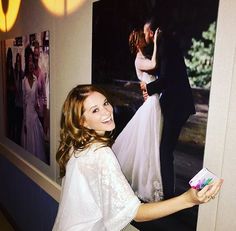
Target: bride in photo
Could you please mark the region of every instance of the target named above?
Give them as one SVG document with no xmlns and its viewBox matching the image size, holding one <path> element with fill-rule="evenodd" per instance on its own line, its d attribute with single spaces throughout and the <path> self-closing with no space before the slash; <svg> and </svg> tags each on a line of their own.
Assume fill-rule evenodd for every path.
<svg viewBox="0 0 236 231">
<path fill-rule="evenodd" d="M 142 200 L 148 202 L 155 201 L 159 201 L 163 199 L 163 193 L 160 166 L 160 159 L 159 150 L 161 131 L 161 125 L 162 117 L 158 94 L 153 95 L 148 97 L 146 101 L 140 107 L 125 127 L 118 136 L 113 144 L 112 148 L 121 166 L 123 172 L 137 196 Z M 138 79 L 146 83 L 149 83 L 157 79 L 154 75 L 150 74 L 152 70 L 156 69 L 158 62 L 156 58 L 157 50 L 157 46 L 155 41 L 151 60 L 145 56 L 145 49 L 147 45 L 145 41 L 145 36 L 142 30 L 133 30 L 129 37 L 129 42 L 131 53 L 135 54 L 135 67 Z M 158 29 L 155 33 L 154 40 L 157 41 L 160 32 Z"/>
</svg>

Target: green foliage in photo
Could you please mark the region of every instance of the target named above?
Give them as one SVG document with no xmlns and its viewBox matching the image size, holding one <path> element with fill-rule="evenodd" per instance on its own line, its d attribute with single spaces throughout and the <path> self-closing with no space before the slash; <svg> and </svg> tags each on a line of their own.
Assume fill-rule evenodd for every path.
<svg viewBox="0 0 236 231">
<path fill-rule="evenodd" d="M 195 87 L 209 89 L 210 87 L 212 71 L 215 40 L 216 32 L 216 23 L 214 22 L 209 25 L 208 30 L 203 32 L 202 35 L 201 39 L 197 40 L 193 38 L 192 41 L 192 45 L 188 53 L 187 57 L 185 57 L 185 62 L 187 66 L 187 69 L 190 83 L 192 87 Z"/>
</svg>

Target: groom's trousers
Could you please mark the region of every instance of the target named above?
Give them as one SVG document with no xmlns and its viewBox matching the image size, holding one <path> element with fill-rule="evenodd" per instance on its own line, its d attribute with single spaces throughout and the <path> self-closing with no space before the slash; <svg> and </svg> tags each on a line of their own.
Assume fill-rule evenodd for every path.
<svg viewBox="0 0 236 231">
<path fill-rule="evenodd" d="M 181 118 L 177 120 L 169 119 L 164 117 L 162 132 L 160 147 L 160 156 L 161 172 L 163 188 L 164 195 L 164 199 L 168 199 L 174 196 L 175 188 L 175 184 L 174 163 L 174 150 L 176 146 L 181 130 L 183 126 L 189 117 L 189 115 L 186 116 Z"/>
</svg>

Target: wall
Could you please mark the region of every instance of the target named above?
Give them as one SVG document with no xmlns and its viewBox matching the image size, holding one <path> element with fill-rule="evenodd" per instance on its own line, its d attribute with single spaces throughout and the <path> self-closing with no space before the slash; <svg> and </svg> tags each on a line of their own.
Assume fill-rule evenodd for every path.
<svg viewBox="0 0 236 231">
<path fill-rule="evenodd" d="M 83 4 L 72 14 L 65 13 L 61 16 L 55 15 L 48 11 L 40 1 L 31 1 L 21 1 L 19 12 L 15 25 L 9 32 L 5 33 L 0 32 L 0 39 L 3 40 L 33 33 L 49 30 L 50 34 L 50 141 L 51 165 L 49 168 L 40 161 L 29 162 L 31 165 L 25 162 L 21 162 L 25 165 L 20 167 L 24 172 L 27 168 L 27 174 L 44 188 L 48 188 L 48 177 L 54 181 L 57 181 L 57 176 L 55 158 L 56 149 L 58 144 L 58 140 L 61 108 L 64 100 L 69 90 L 76 85 L 80 83 L 90 83 L 91 74 L 92 18 L 92 1 L 84 1 L 80 0 Z M 21 152 L 23 151 L 4 137 L 3 128 L 0 131 L 0 149 L 8 149 L 6 157 L 16 162 L 19 155 L 24 158 L 29 154 Z M 59 199 L 59 188 L 49 192 L 55 199 Z M 0 122 L 3 127 L 3 113 L 0 113 Z M 37 171 L 37 167 L 43 170 L 44 175 Z M 1 97 L 0 105 L 4 104 Z M 51 187 L 56 187 L 51 181 Z M 19 158 L 18 165 L 22 158 Z M 41 174 L 40 178 L 36 177 Z"/>
<path fill-rule="evenodd" d="M 5 209 L 6 214 L 9 214 L 9 216 L 12 220 L 15 225 L 16 230 L 21 231 L 51 231 L 55 218 L 58 206 L 58 203 L 51 197 L 41 188 L 37 184 L 32 181 L 16 167 L 10 163 L 10 162 L 0 155 L 0 206 Z"/>
<path fill-rule="evenodd" d="M 236 26 L 235 28 L 236 16 L 235 12 L 236 6 L 236 2 L 233 0 L 224 1 L 222 0 L 219 7 L 217 27 L 217 34 L 215 48 L 213 72 L 212 84 L 210 96 L 210 103 L 208 119 L 208 124 L 206 138 L 206 143 L 204 165 L 211 169 L 224 179 L 224 184 L 221 193 L 213 202 L 203 206 L 200 206 L 198 220 L 198 231 L 213 230 L 220 231 L 224 230 L 231 231 L 236 230 L 236 221 L 235 217 L 236 205 L 236 186 L 235 182 L 236 172 L 235 170 L 236 158 L 235 152 L 236 148 L 236 119 L 235 121 L 236 115 L 235 105 L 236 99 L 236 74 L 235 70 L 236 66 Z"/>
</svg>

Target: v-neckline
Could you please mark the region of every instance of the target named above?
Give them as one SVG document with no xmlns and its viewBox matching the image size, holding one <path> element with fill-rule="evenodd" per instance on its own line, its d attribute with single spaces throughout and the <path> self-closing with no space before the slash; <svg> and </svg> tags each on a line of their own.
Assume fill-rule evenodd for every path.
<svg viewBox="0 0 236 231">
<path fill-rule="evenodd" d="M 34 77 L 32 80 L 32 84 L 31 86 L 28 76 L 27 78 L 28 84 L 30 88 L 31 89 L 32 89 L 34 82 Z"/>
</svg>

